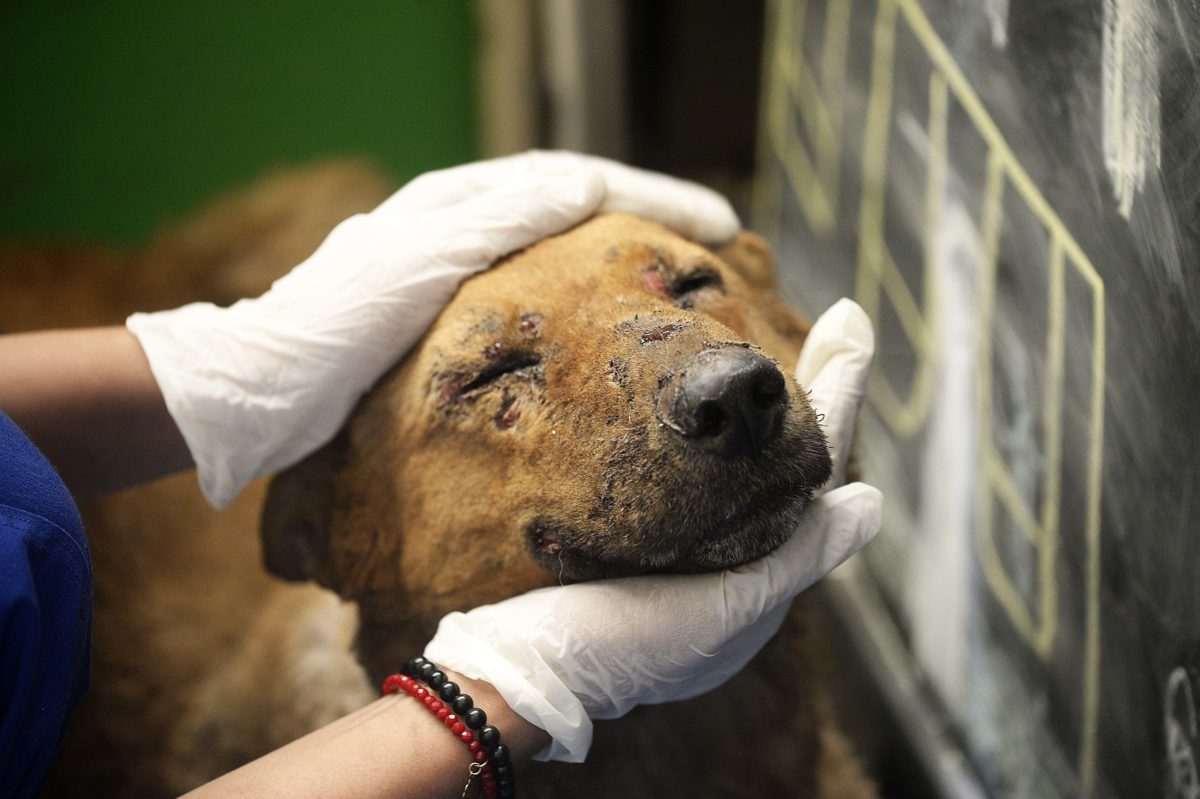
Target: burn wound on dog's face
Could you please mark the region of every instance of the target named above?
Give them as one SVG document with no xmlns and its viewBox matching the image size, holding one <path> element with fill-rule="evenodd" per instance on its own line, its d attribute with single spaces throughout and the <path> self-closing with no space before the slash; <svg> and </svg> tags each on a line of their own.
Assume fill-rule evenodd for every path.
<svg viewBox="0 0 1200 799">
<path fill-rule="evenodd" d="M 654 328 L 641 334 L 639 338 L 640 342 L 644 345 L 653 342 L 660 342 L 667 341 L 674 337 L 685 326 L 673 323 L 660 326 Z"/>
<path fill-rule="evenodd" d="M 613 383 L 622 388 L 627 387 L 629 382 L 629 365 L 623 358 L 613 358 L 608 363 L 608 373 Z"/>
<path fill-rule="evenodd" d="M 641 269 L 641 282 L 650 293 L 669 299 L 676 307 L 687 310 L 695 309 L 698 301 L 710 290 L 724 295 L 726 290 L 720 267 L 709 258 L 689 259 L 679 264 L 663 251 L 650 245 L 640 245 L 632 249 L 635 257 L 649 263 Z"/>
<path fill-rule="evenodd" d="M 648 314 L 636 314 L 631 318 L 622 320 L 613 325 L 613 331 L 620 337 L 636 337 L 641 345 L 668 341 L 682 332 L 692 329 L 693 325 L 675 314 L 673 319 L 662 313 L 653 311 Z"/>
<path fill-rule="evenodd" d="M 495 422 L 498 428 L 507 430 L 515 426 L 520 417 L 521 412 L 519 407 L 515 406 L 515 397 L 506 392 L 501 403 L 501 407 L 495 416 Z"/>
<path fill-rule="evenodd" d="M 519 325 L 519 332 L 523 337 L 533 339 L 540 338 L 544 321 L 544 316 L 536 312 L 530 312 L 522 315 Z"/>
</svg>

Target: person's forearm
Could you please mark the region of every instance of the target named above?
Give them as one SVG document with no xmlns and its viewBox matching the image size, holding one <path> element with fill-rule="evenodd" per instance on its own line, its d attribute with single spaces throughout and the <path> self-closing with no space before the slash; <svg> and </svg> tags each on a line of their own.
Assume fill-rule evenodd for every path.
<svg viewBox="0 0 1200 799">
<path fill-rule="evenodd" d="M 471 761 L 465 746 L 420 703 L 404 694 L 390 695 L 189 793 L 189 799 L 221 796 L 270 797 L 345 797 L 390 799 L 412 797 L 461 797 Z M 513 712 L 490 685 L 447 673 L 488 715 L 489 722 L 498 728 L 517 766 L 549 743 L 548 735 Z"/>
<path fill-rule="evenodd" d="M 0 335 L 0 408 L 24 430 L 58 471 L 77 498 L 86 499 L 122 489 L 192 466 L 187 447 L 167 408 L 138 342 L 123 326 Z"/>
</svg>

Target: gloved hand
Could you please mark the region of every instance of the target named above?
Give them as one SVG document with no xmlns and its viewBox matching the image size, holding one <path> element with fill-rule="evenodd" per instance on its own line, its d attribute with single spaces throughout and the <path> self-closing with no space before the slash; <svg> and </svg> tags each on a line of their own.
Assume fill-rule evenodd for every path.
<svg viewBox="0 0 1200 799">
<path fill-rule="evenodd" d="M 850 300 L 840 300 L 818 320 L 807 339 L 797 367 L 797 379 L 811 391 L 812 404 L 823 416 L 835 470 L 823 493 L 814 499 L 793 536 L 770 556 L 736 569 L 713 574 L 625 578 L 541 589 L 496 604 L 445 616 L 424 655 L 443 667 L 492 684 L 518 714 L 549 733 L 553 743 L 536 758 L 581 763 L 590 747 L 593 719 L 616 719 L 637 705 L 685 699 L 716 688 L 741 669 L 779 629 L 793 599 L 868 542 L 879 529 L 882 497 L 876 489 L 860 483 L 842 486 L 853 430 L 873 353 L 873 330 L 864 312 Z"/>
<path fill-rule="evenodd" d="M 201 487 L 212 505 L 223 508 L 252 478 L 291 465 L 332 438 L 360 396 L 416 342 L 465 278 L 514 251 L 573 226 L 598 210 L 623 210 L 657 220 L 696 240 L 714 243 L 734 238 L 740 226 L 724 198 L 697 185 L 597 158 L 558 152 L 532 152 L 431 173 L 418 177 L 370 213 L 354 216 L 339 224 L 311 257 L 278 281 L 263 296 L 222 308 L 203 302 L 160 313 L 132 315 L 126 322 L 148 357 L 155 378 L 197 466 Z"/>
</svg>

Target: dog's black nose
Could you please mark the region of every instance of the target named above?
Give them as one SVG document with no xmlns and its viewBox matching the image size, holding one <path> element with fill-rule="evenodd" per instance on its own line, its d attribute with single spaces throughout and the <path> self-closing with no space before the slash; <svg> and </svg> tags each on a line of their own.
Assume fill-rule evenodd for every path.
<svg viewBox="0 0 1200 799">
<path fill-rule="evenodd" d="M 692 445 L 724 457 L 756 456 L 768 442 L 778 434 L 788 402 L 784 376 L 773 362 L 749 349 L 738 347 L 705 350 L 697 354 L 663 385 L 657 402 L 656 415 L 662 423 L 684 436 Z"/>
</svg>

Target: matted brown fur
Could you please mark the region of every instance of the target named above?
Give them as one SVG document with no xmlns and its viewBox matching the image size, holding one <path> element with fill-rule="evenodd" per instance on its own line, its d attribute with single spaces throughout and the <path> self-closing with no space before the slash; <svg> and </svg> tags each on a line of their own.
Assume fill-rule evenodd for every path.
<svg viewBox="0 0 1200 799">
<path fill-rule="evenodd" d="M 467 283 L 416 350 L 366 398 L 339 439 L 275 481 L 263 526 L 267 563 L 284 578 L 316 580 L 334 590 L 282 583 L 262 572 L 255 529 L 263 488 L 256 485 L 220 515 L 206 508 L 188 474 L 84 508 L 97 573 L 93 687 L 70 730 L 46 795 L 158 796 L 187 789 L 371 700 L 379 678 L 426 641 L 441 615 L 561 580 L 659 569 L 692 571 L 709 557 L 690 544 L 666 546 L 678 532 L 677 515 L 706 495 L 729 505 L 732 493 L 766 496 L 775 486 L 759 472 L 704 466 L 654 423 L 653 390 L 698 349 L 752 344 L 781 363 L 793 364 L 807 327 L 773 297 L 770 252 L 750 235 L 716 256 L 650 223 L 607 215 L 534 247 Z M 799 601 L 781 632 L 746 670 L 720 689 L 687 702 L 638 708 L 623 719 L 600 724 L 586 765 L 530 764 L 521 770 L 523 796 L 874 796 L 824 712 L 816 644 Z M 41 285 L 0 286 L 27 299 L 28 315 L 7 328 L 113 322 L 131 310 L 261 291 L 268 279 L 304 257 L 338 219 L 378 202 L 383 186 L 359 169 L 333 167 L 276 179 L 257 191 L 231 198 L 157 240 L 148 253 L 96 255 L 85 249 L 57 251 L 55 269 L 81 285 L 109 286 L 115 274 L 151 272 L 150 263 L 187 265 L 145 281 L 145 297 L 79 292 L 93 301 L 82 315 L 35 309 Z M 801 389 L 789 382 L 787 436 L 791 451 L 822 443 Z M 755 555 L 753 542 L 738 541 L 713 556 L 736 560 Z M 784 463 L 784 451 L 763 456 Z"/>
</svg>

